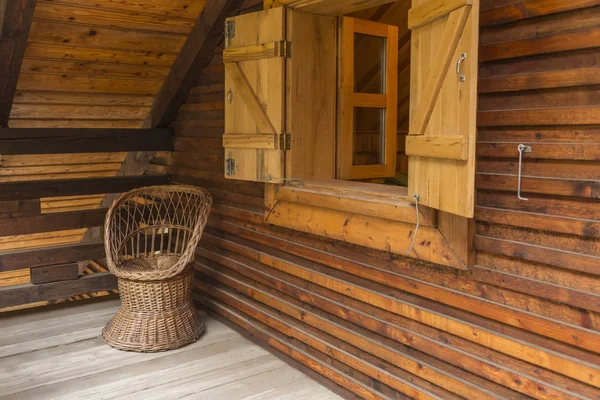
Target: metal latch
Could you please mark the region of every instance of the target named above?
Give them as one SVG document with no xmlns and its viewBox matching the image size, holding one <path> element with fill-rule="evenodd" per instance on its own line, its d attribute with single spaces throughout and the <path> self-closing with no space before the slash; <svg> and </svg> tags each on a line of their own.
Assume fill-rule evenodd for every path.
<svg viewBox="0 0 600 400">
<path fill-rule="evenodd" d="M 291 57 L 291 42 L 289 42 L 285 40 L 280 40 L 282 41 L 276 42 L 276 55 L 280 57 L 289 58 Z"/>
<path fill-rule="evenodd" d="M 519 144 L 518 147 L 519 156 L 518 173 L 518 181 L 517 196 L 519 200 L 523 200 L 527 201 L 528 199 L 521 196 L 521 189 L 522 171 L 522 167 L 523 153 L 527 152 L 528 153 L 532 151 L 531 147 L 523 144 Z"/>
<path fill-rule="evenodd" d="M 462 63 L 466 60 L 467 56 L 467 54 L 466 53 L 462 53 L 460 56 L 459 60 L 457 61 L 456 72 L 459 77 L 461 83 L 466 81 L 466 77 L 463 73 L 462 75 L 461 69 Z"/>
<path fill-rule="evenodd" d="M 234 176 L 235 174 L 235 160 L 231 158 L 230 157 L 230 153 L 226 151 L 225 170 L 225 175 L 228 176 Z"/>
<path fill-rule="evenodd" d="M 224 45 L 226 48 L 230 46 L 230 41 L 234 36 L 235 38 L 235 22 L 233 21 L 226 21 L 225 24 L 224 37 L 225 35 L 225 41 Z"/>
<path fill-rule="evenodd" d="M 282 150 L 290 150 L 291 144 L 291 135 L 288 133 L 284 133 L 279 135 L 280 142 L 279 143 L 279 149 Z"/>
</svg>

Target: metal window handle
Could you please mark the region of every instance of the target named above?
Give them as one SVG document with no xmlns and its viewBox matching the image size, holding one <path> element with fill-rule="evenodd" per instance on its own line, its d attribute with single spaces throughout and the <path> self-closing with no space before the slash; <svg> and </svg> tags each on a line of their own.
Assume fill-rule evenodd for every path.
<svg viewBox="0 0 600 400">
<path fill-rule="evenodd" d="M 460 82 L 465 82 L 466 80 L 466 76 L 461 73 L 461 67 L 464 60 L 465 62 L 467 55 L 466 53 L 462 53 L 458 61 L 457 62 L 456 72 L 460 79 Z"/>
<path fill-rule="evenodd" d="M 227 99 L 229 104 L 232 104 L 233 99 L 232 98 L 233 93 L 232 89 L 230 89 L 227 94 Z"/>
<path fill-rule="evenodd" d="M 519 200 L 523 200 L 527 201 L 528 199 L 521 196 L 521 191 L 522 169 L 522 165 L 523 153 L 527 152 L 527 153 L 531 152 L 531 147 L 523 144 L 519 144 L 518 147 L 519 156 L 518 173 L 518 181 L 517 196 Z"/>
</svg>

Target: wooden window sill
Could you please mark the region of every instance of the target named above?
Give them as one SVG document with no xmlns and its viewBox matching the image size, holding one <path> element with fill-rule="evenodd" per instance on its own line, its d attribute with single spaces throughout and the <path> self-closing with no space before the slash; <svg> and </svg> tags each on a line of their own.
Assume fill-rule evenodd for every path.
<svg viewBox="0 0 600 400">
<path fill-rule="evenodd" d="M 403 187 L 335 180 L 321 180 L 319 181 L 295 182 L 279 187 L 273 185 L 266 192 L 265 202 L 268 206 L 265 215 L 266 223 L 393 253 L 459 269 L 468 269 L 472 262 L 469 256 L 471 248 L 469 222 L 466 218 L 458 217 L 426 207 L 419 207 L 419 227 L 413 250 L 409 252 L 417 222 L 415 202 L 409 200 L 407 188 Z M 451 238 L 443 232 L 453 231 Z M 460 232 L 460 237 L 453 232 Z"/>
<path fill-rule="evenodd" d="M 281 187 L 277 193 L 276 200 L 285 201 L 358 214 L 414 224 L 416 224 L 416 211 L 414 202 L 410 201 L 408 195 L 406 187 L 339 180 L 320 180 L 298 183 L 294 182 Z M 435 226 L 435 209 L 422 208 L 420 222 L 424 226 Z"/>
</svg>

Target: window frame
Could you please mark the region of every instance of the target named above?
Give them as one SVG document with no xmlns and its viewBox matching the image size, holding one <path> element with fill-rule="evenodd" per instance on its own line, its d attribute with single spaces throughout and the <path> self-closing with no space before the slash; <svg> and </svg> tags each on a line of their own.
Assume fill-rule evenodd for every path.
<svg viewBox="0 0 600 400">
<path fill-rule="evenodd" d="M 340 52 L 339 117 L 337 151 L 337 178 L 346 180 L 391 177 L 396 173 L 397 134 L 398 48 L 398 27 L 391 25 L 349 17 L 341 17 Z M 354 107 L 385 109 L 384 164 L 364 165 L 353 165 Z M 355 33 L 385 38 L 385 94 L 362 93 L 355 92 Z"/>
</svg>

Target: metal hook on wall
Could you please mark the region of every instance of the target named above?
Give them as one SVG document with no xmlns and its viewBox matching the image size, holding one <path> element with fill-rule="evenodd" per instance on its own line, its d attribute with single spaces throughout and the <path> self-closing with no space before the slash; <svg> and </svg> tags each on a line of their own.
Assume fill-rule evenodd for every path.
<svg viewBox="0 0 600 400">
<path fill-rule="evenodd" d="M 521 196 L 521 189 L 522 171 L 522 167 L 523 153 L 527 152 L 527 153 L 531 152 L 531 147 L 523 144 L 519 144 L 518 147 L 519 156 L 518 173 L 518 179 L 517 196 L 519 200 L 523 200 L 527 201 L 528 199 Z"/>
</svg>

